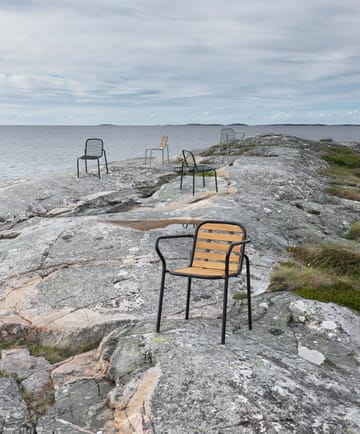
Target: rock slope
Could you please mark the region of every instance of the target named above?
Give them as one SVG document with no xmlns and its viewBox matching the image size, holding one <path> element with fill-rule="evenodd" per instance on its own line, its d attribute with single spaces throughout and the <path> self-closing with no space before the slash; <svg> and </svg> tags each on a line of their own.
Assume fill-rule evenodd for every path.
<svg viewBox="0 0 360 434">
<path fill-rule="evenodd" d="M 181 191 L 175 161 L 165 167 L 154 164 L 150 167 L 139 160 L 111 163 L 109 174 L 98 180 L 95 173 L 77 179 L 74 172 L 43 179 L 10 181 L 0 184 L 0 329 L 3 343 L 19 340 L 80 349 L 86 346 L 96 348 L 55 365 L 16 346 L 2 351 L 0 365 L 0 432 L 87 433 L 343 433 L 360 431 L 359 400 L 359 315 L 344 307 L 301 299 L 291 293 L 266 293 L 272 268 L 285 255 L 288 247 L 306 242 L 339 241 L 351 223 L 359 217 L 359 203 L 329 196 L 324 192 L 328 180 L 317 171 L 326 165 L 309 141 L 283 136 L 256 137 L 244 155 L 211 156 L 218 168 L 219 192 L 215 193 L 213 179 L 207 177 L 205 189 L 199 181 L 193 197 L 191 180 L 187 178 Z M 248 249 L 251 265 L 254 322 L 252 331 L 247 330 L 246 309 L 239 296 L 245 289 L 243 277 L 231 281 L 231 294 L 236 296 L 230 303 L 226 346 L 220 345 L 222 282 L 196 281 L 191 306 L 191 320 L 184 321 L 185 279 L 168 278 L 167 282 L 162 330 L 160 334 L 154 332 L 161 264 L 154 250 L 155 239 L 162 234 L 191 233 L 196 222 L 208 218 L 239 221 L 244 224 L 252 241 Z M 169 242 L 168 254 L 172 264 L 187 262 L 189 245 Z"/>
</svg>

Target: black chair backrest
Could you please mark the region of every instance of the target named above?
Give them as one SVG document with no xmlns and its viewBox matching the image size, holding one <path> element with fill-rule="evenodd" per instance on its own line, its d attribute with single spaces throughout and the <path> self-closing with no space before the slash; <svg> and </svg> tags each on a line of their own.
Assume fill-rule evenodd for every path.
<svg viewBox="0 0 360 434">
<path fill-rule="evenodd" d="M 187 150 L 183 150 L 182 152 L 183 156 L 183 166 L 197 169 L 197 166 L 195 158 L 192 152 Z"/>
<path fill-rule="evenodd" d="M 102 157 L 103 153 L 103 140 L 98 138 L 91 138 L 86 140 L 85 145 L 85 154 L 86 156 L 97 157 Z"/>
</svg>

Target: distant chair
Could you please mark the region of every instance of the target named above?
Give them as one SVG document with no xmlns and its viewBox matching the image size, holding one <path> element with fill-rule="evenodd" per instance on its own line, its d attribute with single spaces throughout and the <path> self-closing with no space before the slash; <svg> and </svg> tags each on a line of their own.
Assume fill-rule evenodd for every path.
<svg viewBox="0 0 360 434">
<path fill-rule="evenodd" d="M 202 174 L 203 182 L 203 187 L 205 187 L 205 174 L 210 173 L 214 173 L 216 192 L 218 192 L 217 174 L 216 169 L 212 166 L 204 164 L 197 164 L 194 156 L 192 152 L 187 150 L 182 150 L 183 159 L 181 169 L 180 189 L 182 189 L 183 183 L 183 178 L 186 173 L 192 174 L 193 187 L 192 188 L 194 196 L 195 192 L 195 176 L 197 173 Z"/>
<path fill-rule="evenodd" d="M 167 154 L 167 160 L 169 163 L 169 154 L 168 141 L 168 137 L 167 135 L 163 135 L 160 145 L 156 148 L 146 148 L 145 151 L 145 164 L 147 163 L 148 157 L 148 150 L 149 152 L 149 163 L 151 166 L 152 152 L 153 151 L 161 151 L 162 153 L 162 165 L 164 165 L 164 153 L 166 148 Z"/>
<path fill-rule="evenodd" d="M 103 140 L 98 138 L 90 138 L 86 140 L 85 145 L 84 155 L 83 155 L 77 159 L 77 177 L 79 177 L 79 160 L 84 160 L 85 164 L 85 170 L 88 174 L 87 160 L 97 160 L 98 170 L 98 176 L 100 179 L 100 158 L 104 157 L 105 161 L 106 171 L 108 174 L 108 168 L 107 161 L 106 152 L 103 145 Z"/>
<path fill-rule="evenodd" d="M 220 137 L 220 145 L 228 145 L 234 142 L 242 141 L 244 138 L 245 134 L 241 132 L 235 132 L 233 128 L 226 127 L 221 130 Z"/>
</svg>

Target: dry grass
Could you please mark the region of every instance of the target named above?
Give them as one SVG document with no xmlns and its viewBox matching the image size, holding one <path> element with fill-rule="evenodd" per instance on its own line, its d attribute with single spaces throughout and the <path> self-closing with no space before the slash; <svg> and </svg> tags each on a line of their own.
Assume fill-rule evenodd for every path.
<svg viewBox="0 0 360 434">
<path fill-rule="evenodd" d="M 294 261 L 283 263 L 275 270 L 271 278 L 271 283 L 269 289 L 275 291 L 292 291 L 305 298 L 328 302 L 332 302 L 352 308 L 360 312 L 360 253 L 358 249 L 340 245 L 325 245 L 321 246 L 313 245 L 307 245 L 302 247 L 293 249 L 291 251 Z"/>
</svg>

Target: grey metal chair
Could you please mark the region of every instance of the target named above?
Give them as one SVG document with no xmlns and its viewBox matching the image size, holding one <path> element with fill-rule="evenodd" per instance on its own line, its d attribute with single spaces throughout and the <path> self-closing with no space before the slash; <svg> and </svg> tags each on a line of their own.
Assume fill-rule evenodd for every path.
<svg viewBox="0 0 360 434">
<path fill-rule="evenodd" d="M 189 320 L 189 313 L 192 278 L 207 279 L 224 279 L 223 298 L 223 305 L 221 339 L 221 344 L 225 344 L 226 322 L 228 298 L 228 282 L 230 277 L 234 277 L 240 275 L 244 258 L 246 265 L 247 299 L 248 309 L 248 326 L 250 331 L 252 327 L 250 273 L 250 265 L 248 257 L 245 253 L 245 244 L 251 242 L 246 236 L 246 231 L 243 225 L 233 222 L 208 220 L 200 223 L 197 227 L 194 235 L 189 234 L 179 235 L 161 236 L 156 239 L 155 249 L 162 263 L 162 270 L 160 292 L 156 327 L 156 331 L 160 332 L 160 324 L 161 320 L 166 273 L 178 276 L 188 277 L 185 319 Z M 193 238 L 193 246 L 191 254 L 190 264 L 183 268 L 169 269 L 164 256 L 160 249 L 160 244 L 164 239 L 180 239 L 189 238 Z"/>
<path fill-rule="evenodd" d="M 229 145 L 235 142 L 240 142 L 244 139 L 245 135 L 245 134 L 241 132 L 237 132 L 232 128 L 226 127 L 221 130 L 220 137 L 220 145 Z"/>
<path fill-rule="evenodd" d="M 104 157 L 106 169 L 107 174 L 108 172 L 108 167 L 106 153 L 105 148 L 104 150 L 103 140 L 98 138 L 90 138 L 86 140 L 84 154 L 77 159 L 77 177 L 79 177 L 79 160 L 84 160 L 86 173 L 88 173 L 88 169 L 87 162 L 89 160 L 97 160 L 98 170 L 98 176 L 100 179 L 100 158 Z"/>
</svg>

